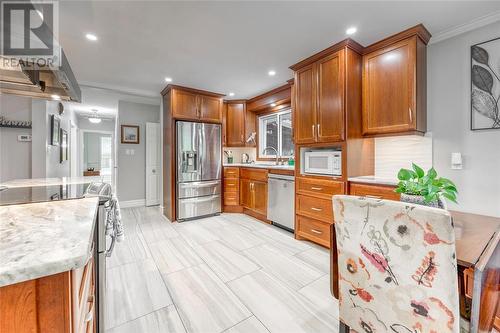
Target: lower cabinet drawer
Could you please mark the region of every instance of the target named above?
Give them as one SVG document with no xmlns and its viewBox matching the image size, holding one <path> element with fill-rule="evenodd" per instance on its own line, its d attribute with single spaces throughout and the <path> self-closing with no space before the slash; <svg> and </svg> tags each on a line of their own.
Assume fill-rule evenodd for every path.
<svg viewBox="0 0 500 333">
<path fill-rule="evenodd" d="M 238 206 L 239 204 L 239 192 L 225 192 L 224 195 L 224 205 L 227 206 Z"/>
<path fill-rule="evenodd" d="M 296 203 L 297 207 L 297 214 L 303 215 L 329 223 L 333 223 L 333 218 L 332 199 L 322 199 L 298 194 L 296 197 L 297 199 Z"/>
<path fill-rule="evenodd" d="M 327 247 L 330 247 L 331 239 L 330 230 L 331 224 L 303 216 L 297 215 L 297 229 L 296 231 L 299 236 L 306 238 L 312 241 Z"/>
<path fill-rule="evenodd" d="M 224 179 L 224 192 L 239 192 L 239 179 Z"/>
<path fill-rule="evenodd" d="M 296 177 L 296 187 L 298 193 L 309 194 L 317 196 L 322 196 L 326 198 L 330 198 L 334 195 L 339 194 L 344 194 L 344 182 L 319 179 L 308 178 L 300 177 Z"/>
<path fill-rule="evenodd" d="M 399 201 L 400 199 L 400 194 L 395 192 L 394 193 L 395 186 L 368 185 L 366 184 L 350 183 L 349 191 L 350 195 L 361 196 L 367 196 L 379 198 L 388 200 L 392 200 Z"/>
<path fill-rule="evenodd" d="M 239 178 L 239 168 L 237 167 L 224 167 L 224 178 Z"/>
</svg>

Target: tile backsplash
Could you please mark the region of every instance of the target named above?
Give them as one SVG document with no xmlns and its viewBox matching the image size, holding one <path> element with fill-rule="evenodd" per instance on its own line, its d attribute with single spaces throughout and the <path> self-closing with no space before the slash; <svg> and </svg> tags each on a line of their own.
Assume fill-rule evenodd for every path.
<svg viewBox="0 0 500 333">
<path fill-rule="evenodd" d="M 427 132 L 426 136 L 414 136 L 412 135 L 406 136 L 384 137 L 375 139 L 375 176 L 382 178 L 395 179 L 400 168 L 411 168 L 411 162 L 415 163 L 422 167 L 426 170 L 432 167 L 432 134 Z"/>
</svg>

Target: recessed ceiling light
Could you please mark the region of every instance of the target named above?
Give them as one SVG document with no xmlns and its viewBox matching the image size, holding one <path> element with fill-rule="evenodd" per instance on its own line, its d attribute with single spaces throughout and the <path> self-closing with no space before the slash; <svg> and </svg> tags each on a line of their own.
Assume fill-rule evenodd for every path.
<svg viewBox="0 0 500 333">
<path fill-rule="evenodd" d="M 97 41 L 97 39 L 98 39 L 96 35 L 89 33 L 88 33 L 85 35 L 87 39 L 93 41 Z"/>
<path fill-rule="evenodd" d="M 276 106 L 276 103 L 271 103 L 271 106 L 274 107 Z"/>
<path fill-rule="evenodd" d="M 276 75 L 276 71 L 272 70 L 271 69 L 268 73 L 269 76 L 275 76 Z"/>
<path fill-rule="evenodd" d="M 61 100 L 61 97 L 58 95 L 54 94 L 50 96 L 52 97 L 51 98 L 55 100 Z"/>
<path fill-rule="evenodd" d="M 234 92 L 230 92 L 229 95 L 231 97 L 232 97 L 236 94 Z"/>
<path fill-rule="evenodd" d="M 168 77 L 166 77 L 165 80 L 165 82 L 172 82 L 172 78 Z"/>
<path fill-rule="evenodd" d="M 357 32 L 357 28 L 355 27 L 350 27 L 346 30 L 346 34 L 349 35 L 355 34 Z"/>
</svg>

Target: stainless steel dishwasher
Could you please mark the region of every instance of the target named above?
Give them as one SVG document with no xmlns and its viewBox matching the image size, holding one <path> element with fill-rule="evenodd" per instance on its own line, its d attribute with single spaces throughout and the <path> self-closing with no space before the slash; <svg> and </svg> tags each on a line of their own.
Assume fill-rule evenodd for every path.
<svg viewBox="0 0 500 333">
<path fill-rule="evenodd" d="M 294 186 L 295 188 L 294 176 L 275 174 L 268 174 L 268 200 L 267 219 L 273 222 L 273 224 L 290 231 L 294 232 L 294 218 L 295 214 L 294 207 L 295 200 L 294 195 Z"/>
</svg>

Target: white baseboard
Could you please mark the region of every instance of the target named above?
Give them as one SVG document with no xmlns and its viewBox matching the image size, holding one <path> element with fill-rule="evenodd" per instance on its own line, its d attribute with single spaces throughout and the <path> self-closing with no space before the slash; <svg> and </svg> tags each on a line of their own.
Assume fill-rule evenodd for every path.
<svg viewBox="0 0 500 333">
<path fill-rule="evenodd" d="M 145 199 L 138 199 L 138 200 L 120 201 L 119 200 L 120 208 L 124 208 L 137 207 L 145 206 Z"/>
</svg>

